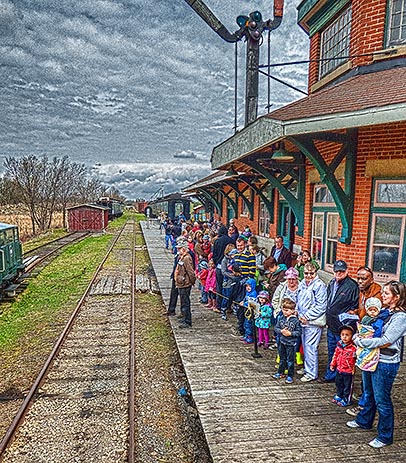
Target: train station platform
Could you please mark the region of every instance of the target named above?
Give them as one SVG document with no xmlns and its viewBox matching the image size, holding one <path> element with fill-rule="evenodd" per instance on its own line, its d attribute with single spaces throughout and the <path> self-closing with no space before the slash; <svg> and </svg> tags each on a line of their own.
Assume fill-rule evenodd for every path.
<svg viewBox="0 0 406 463">
<path fill-rule="evenodd" d="M 344 424 L 352 418 L 341 408 L 331 402 L 336 385 L 317 382 L 303 383 L 296 377 L 292 385 L 274 379 L 276 351 L 261 351 L 262 358 L 252 358 L 253 346 L 244 346 L 235 333 L 236 319 L 232 315 L 227 322 L 198 302 L 199 292 L 194 288 L 191 295 L 193 328 L 189 330 L 179 330 L 177 317 L 169 317 L 180 354 L 211 454 L 214 463 L 285 463 L 299 461 L 303 463 L 347 463 L 351 461 L 365 463 L 377 460 L 381 463 L 398 463 L 406 460 L 406 369 L 403 363 L 394 386 L 394 400 L 396 416 L 395 433 L 395 444 L 376 451 L 366 444 L 376 436 L 376 429 L 370 430 L 350 429 Z M 164 235 L 160 233 L 157 224 L 142 222 L 145 240 L 164 302 L 168 303 L 171 285 L 170 275 L 173 264 L 173 255 L 164 248 Z M 323 336 L 320 346 L 320 373 L 324 372 L 326 361 L 326 340 Z M 356 372 L 359 390 L 360 370 Z"/>
</svg>

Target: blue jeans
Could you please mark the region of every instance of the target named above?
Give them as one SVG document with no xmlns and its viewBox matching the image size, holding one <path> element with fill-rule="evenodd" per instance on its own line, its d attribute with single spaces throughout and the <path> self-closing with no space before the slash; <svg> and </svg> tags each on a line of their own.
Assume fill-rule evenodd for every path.
<svg viewBox="0 0 406 463">
<path fill-rule="evenodd" d="M 333 333 L 330 329 L 327 329 L 327 339 L 328 357 L 328 361 L 325 376 L 324 374 L 324 379 L 327 381 L 331 381 L 335 380 L 336 375 L 336 371 L 331 371 L 330 368 L 330 364 L 332 360 L 335 350 L 337 343 L 340 339 L 340 335 L 338 334 Z"/>
<path fill-rule="evenodd" d="M 165 235 L 165 245 L 167 250 L 170 247 L 172 247 L 172 242 L 173 240 L 172 235 Z"/>
<path fill-rule="evenodd" d="M 385 363 L 379 362 L 375 372 L 369 372 L 363 371 L 362 376 L 364 391 L 364 398 L 365 402 L 364 407 L 358 414 L 356 420 L 357 424 L 362 428 L 371 429 L 373 424 L 377 410 L 379 414 L 377 429 L 378 432 L 377 439 L 386 444 L 393 444 L 394 420 L 394 415 L 393 404 L 391 398 L 392 387 L 400 365 L 399 363 Z"/>
</svg>

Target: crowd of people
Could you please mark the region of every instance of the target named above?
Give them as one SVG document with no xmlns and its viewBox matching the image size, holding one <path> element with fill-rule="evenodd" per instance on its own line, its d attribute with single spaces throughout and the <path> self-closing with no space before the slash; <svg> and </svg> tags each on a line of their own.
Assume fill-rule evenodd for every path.
<svg viewBox="0 0 406 463">
<path fill-rule="evenodd" d="M 318 274 L 320 268 L 307 249 L 299 254 L 293 263 L 291 251 L 285 247 L 282 236 L 276 236 L 269 257 L 260 246 L 257 239 L 247 226 L 240 232 L 232 220 L 228 228 L 220 223 L 189 223 L 184 220 L 176 222 L 167 219 L 162 222 L 162 228 L 165 232 L 165 247 L 174 254 L 171 295 L 166 316 L 176 316 L 176 303 L 180 299 L 180 329 L 192 328 L 190 296 L 191 288 L 196 284 L 200 292 L 200 302 L 224 320 L 235 315 L 237 332 L 245 345 L 256 344 L 264 349 L 275 349 L 278 368 L 272 378 L 292 384 L 297 374 L 303 384 L 318 380 L 336 383 L 336 392 L 331 402 L 345 409 L 354 419 L 347 422 L 347 427 L 370 429 L 378 412 L 377 437 L 368 444 L 374 448 L 380 448 L 393 443 L 394 415 L 391 390 L 403 356 L 403 339 L 406 334 L 406 285 L 397 281 L 391 281 L 381 286 L 374 281 L 373 271 L 366 266 L 359 266 L 354 279 L 350 276 L 347 264 L 344 260 L 336 260 L 333 267 L 334 276 L 327 286 Z M 328 358 L 326 372 L 319 376 L 319 346 L 324 328 L 326 330 Z M 353 386 L 356 367 L 360 369 L 362 376 L 362 392 L 357 406 L 353 406 Z M 295 362 L 300 368 L 295 373 Z"/>
</svg>

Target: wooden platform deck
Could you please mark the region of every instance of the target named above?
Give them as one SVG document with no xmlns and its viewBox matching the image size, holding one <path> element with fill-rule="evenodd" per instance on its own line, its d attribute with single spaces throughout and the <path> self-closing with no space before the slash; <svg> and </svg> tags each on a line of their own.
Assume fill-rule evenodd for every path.
<svg viewBox="0 0 406 463">
<path fill-rule="evenodd" d="M 214 463 L 270 463 L 277 462 L 286 463 L 294 461 L 320 463 L 355 461 L 359 463 L 373 462 L 386 463 L 398 463 L 406 461 L 406 369 L 403 363 L 394 387 L 394 402 L 396 414 L 395 444 L 376 451 L 366 444 L 376 436 L 376 430 L 351 430 L 344 424 L 351 419 L 345 410 L 330 402 L 336 390 L 334 385 L 318 382 L 302 383 L 296 378 L 291 386 L 270 377 L 275 371 L 275 351 L 262 351 L 263 357 L 259 359 L 252 358 L 253 346 L 244 346 L 232 331 L 236 324 L 234 315 L 225 321 L 199 303 L 199 292 L 192 289 L 192 308 L 193 328 L 189 330 L 178 330 L 178 319 L 170 317 L 174 334 Z M 169 277 L 173 264 L 173 255 L 164 249 L 164 237 L 151 222 L 148 228 L 143 222 L 143 232 L 164 302 L 168 303 L 171 284 Z M 320 375 L 324 372 L 326 361 L 326 341 L 323 336 L 320 346 L 321 359 Z M 357 370 L 358 388 L 360 375 Z"/>
</svg>

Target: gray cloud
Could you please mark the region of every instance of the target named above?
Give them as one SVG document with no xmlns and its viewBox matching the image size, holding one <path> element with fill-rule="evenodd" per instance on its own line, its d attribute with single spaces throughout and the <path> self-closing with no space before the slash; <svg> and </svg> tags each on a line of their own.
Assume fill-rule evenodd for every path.
<svg viewBox="0 0 406 463">
<path fill-rule="evenodd" d="M 42 0 L 36 3 L 29 0 L 0 0 L 0 97 L 3 105 L 0 114 L 0 156 L 20 156 L 26 154 L 69 155 L 73 160 L 87 164 L 132 165 L 133 173 L 122 178 L 113 167 L 101 175 L 104 182 L 124 188 L 129 196 L 140 196 L 165 183 L 169 192 L 180 188 L 209 172 L 209 161 L 212 148 L 233 133 L 234 115 L 234 46 L 224 42 L 181 0 Z M 297 2 L 286 2 L 284 21 L 279 28 L 271 33 L 271 62 L 291 61 L 307 57 L 308 39 L 295 23 Z M 270 18 L 272 2 L 265 0 L 206 0 L 207 4 L 232 32 L 236 30 L 235 17 L 257 9 Z M 275 68 L 273 74 L 302 89 L 306 88 L 306 67 Z M 272 82 L 271 101 L 274 109 L 300 97 L 299 93 Z M 239 49 L 238 124 L 243 126 L 244 70 L 245 45 L 241 42 Z M 180 160 L 172 156 L 183 151 L 197 153 L 200 167 L 183 167 L 197 160 Z M 259 114 L 266 112 L 266 79 L 261 79 Z M 155 169 L 164 162 L 179 169 L 168 169 L 162 175 Z M 265 63 L 267 50 L 264 45 L 260 62 Z M 138 171 L 150 169 L 151 175 L 140 175 Z"/>
</svg>

